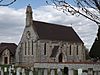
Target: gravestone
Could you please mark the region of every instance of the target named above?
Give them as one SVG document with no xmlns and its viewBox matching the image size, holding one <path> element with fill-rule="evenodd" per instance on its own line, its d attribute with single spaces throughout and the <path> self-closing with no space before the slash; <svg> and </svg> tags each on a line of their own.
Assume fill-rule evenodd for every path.
<svg viewBox="0 0 100 75">
<path fill-rule="evenodd" d="M 74 75 L 74 70 L 73 69 L 69 69 L 68 74 L 69 75 Z"/>
<path fill-rule="evenodd" d="M 44 69 L 44 75 L 48 75 L 48 73 L 47 69 Z"/>
<path fill-rule="evenodd" d="M 88 75 L 93 75 L 93 68 L 88 68 Z"/>
<path fill-rule="evenodd" d="M 53 68 L 51 71 L 51 75 L 55 75 L 55 70 Z"/>
<path fill-rule="evenodd" d="M 29 75 L 33 75 L 33 72 L 31 71 L 29 71 Z"/>
<path fill-rule="evenodd" d="M 60 68 L 57 69 L 57 74 L 60 75 L 62 75 L 62 72 Z"/>
<path fill-rule="evenodd" d="M 25 75 L 25 69 L 22 69 L 22 75 Z"/>
<path fill-rule="evenodd" d="M 9 75 L 12 75 L 11 70 L 11 65 L 8 69 L 9 73 Z"/>
<path fill-rule="evenodd" d="M 16 75 L 21 75 L 21 68 L 19 66 L 16 71 Z"/>
</svg>

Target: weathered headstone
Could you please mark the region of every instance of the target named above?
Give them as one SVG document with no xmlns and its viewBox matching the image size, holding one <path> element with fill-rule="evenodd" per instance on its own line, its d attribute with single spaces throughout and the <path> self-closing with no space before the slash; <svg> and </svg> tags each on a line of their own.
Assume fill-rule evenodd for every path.
<svg viewBox="0 0 100 75">
<path fill-rule="evenodd" d="M 44 69 L 44 75 L 48 75 L 48 73 L 47 69 Z"/>
<path fill-rule="evenodd" d="M 18 67 L 16 73 L 16 75 L 21 75 L 21 69 L 22 68 Z"/>
<path fill-rule="evenodd" d="M 93 75 L 93 68 L 88 68 L 88 75 Z"/>
<path fill-rule="evenodd" d="M 62 75 L 62 72 L 60 68 L 57 69 L 57 74 L 60 75 Z"/>
<path fill-rule="evenodd" d="M 11 65 L 8 69 L 9 73 L 9 75 L 13 75 L 11 73 Z"/>
<path fill-rule="evenodd" d="M 73 69 L 69 69 L 68 74 L 69 75 L 74 75 L 74 70 Z"/>
<path fill-rule="evenodd" d="M 38 75 L 41 75 L 42 74 L 42 70 L 40 69 L 38 69 Z"/>
<path fill-rule="evenodd" d="M 94 71 L 94 75 L 98 75 L 98 71 Z"/>
<path fill-rule="evenodd" d="M 31 71 L 29 71 L 29 75 L 33 75 L 33 72 Z"/>
<path fill-rule="evenodd" d="M 78 72 L 78 75 L 82 75 L 82 69 L 80 68 L 75 72 Z"/>
<path fill-rule="evenodd" d="M 22 75 L 25 75 L 25 69 L 22 69 Z"/>
<path fill-rule="evenodd" d="M 8 74 L 7 70 L 8 72 L 7 67 L 4 67 L 4 73 L 3 71 L 4 75 L 7 75 Z"/>
<path fill-rule="evenodd" d="M 55 72 L 53 68 L 51 71 L 51 75 L 55 75 Z"/>
<path fill-rule="evenodd" d="M 1 70 L 1 75 L 4 75 L 4 73 L 2 69 Z"/>
</svg>

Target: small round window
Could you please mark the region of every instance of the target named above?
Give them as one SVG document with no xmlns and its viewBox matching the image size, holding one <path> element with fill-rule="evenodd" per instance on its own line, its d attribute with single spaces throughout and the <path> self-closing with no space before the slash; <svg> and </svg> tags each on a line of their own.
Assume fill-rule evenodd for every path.
<svg viewBox="0 0 100 75">
<path fill-rule="evenodd" d="M 30 35 L 30 31 L 27 31 L 26 36 L 29 40 L 31 33 Z"/>
</svg>

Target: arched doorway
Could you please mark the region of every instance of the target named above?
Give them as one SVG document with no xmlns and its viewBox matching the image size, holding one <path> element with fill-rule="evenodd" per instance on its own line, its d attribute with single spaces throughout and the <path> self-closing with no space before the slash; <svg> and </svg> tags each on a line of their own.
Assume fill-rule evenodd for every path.
<svg viewBox="0 0 100 75">
<path fill-rule="evenodd" d="M 58 59 L 59 62 L 63 62 L 63 53 L 60 53 Z"/>
<path fill-rule="evenodd" d="M 4 64 L 8 64 L 8 57 L 4 57 Z"/>
</svg>

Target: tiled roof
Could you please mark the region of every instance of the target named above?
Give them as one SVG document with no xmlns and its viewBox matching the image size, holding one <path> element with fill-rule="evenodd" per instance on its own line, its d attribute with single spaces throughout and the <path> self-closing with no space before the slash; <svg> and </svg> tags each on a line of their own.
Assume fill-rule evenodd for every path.
<svg viewBox="0 0 100 75">
<path fill-rule="evenodd" d="M 83 42 L 79 37 L 75 31 L 74 31 L 72 27 L 65 26 L 54 24 L 48 23 L 37 21 L 33 21 L 33 27 L 37 34 L 38 34 L 39 38 L 39 39 L 50 40 L 57 40 L 62 41 L 66 41 L 70 42 L 68 41 L 73 42 L 79 42 L 83 43 Z"/>
<path fill-rule="evenodd" d="M 0 55 L 5 49 L 9 49 L 12 54 L 14 55 L 16 51 L 17 45 L 14 43 L 0 43 Z"/>
</svg>

